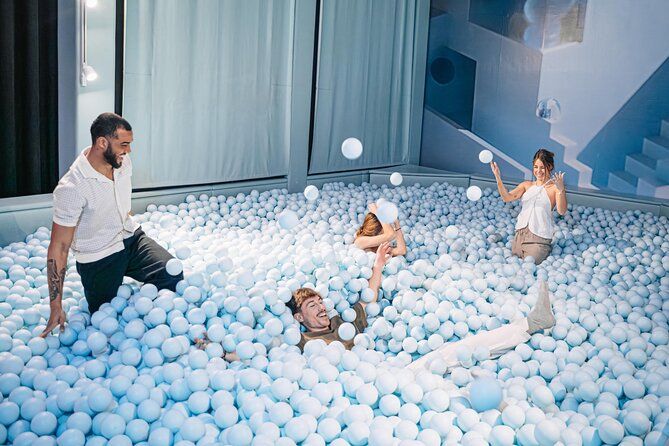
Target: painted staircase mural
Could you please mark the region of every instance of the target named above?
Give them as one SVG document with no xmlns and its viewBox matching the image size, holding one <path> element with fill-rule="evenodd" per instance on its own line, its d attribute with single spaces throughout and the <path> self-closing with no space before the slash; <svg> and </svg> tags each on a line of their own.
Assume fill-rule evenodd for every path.
<svg viewBox="0 0 669 446">
<path fill-rule="evenodd" d="M 644 138 L 641 152 L 625 156 L 625 170 L 610 172 L 608 180 L 608 188 L 618 192 L 638 195 L 653 196 L 657 198 L 669 198 L 669 120 L 664 119 L 661 124 L 660 134 Z"/>
</svg>

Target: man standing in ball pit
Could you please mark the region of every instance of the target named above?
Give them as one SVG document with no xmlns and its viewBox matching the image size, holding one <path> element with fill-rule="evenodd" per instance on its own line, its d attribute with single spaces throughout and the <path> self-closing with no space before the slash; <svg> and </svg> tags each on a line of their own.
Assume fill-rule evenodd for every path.
<svg viewBox="0 0 669 446">
<path fill-rule="evenodd" d="M 130 215 L 132 188 L 131 184 L 132 166 L 129 155 L 133 138 L 132 127 L 124 118 L 113 113 L 103 113 L 96 118 L 90 128 L 92 144 L 82 152 L 59 182 L 53 193 L 53 221 L 51 238 L 47 255 L 47 272 L 50 303 L 50 316 L 46 327 L 41 336 L 45 337 L 56 327 L 64 328 L 66 316 L 62 308 L 62 294 L 69 251 L 71 247 L 77 260 L 76 267 L 81 277 L 90 314 L 97 311 L 100 306 L 115 297 L 125 275 L 141 281 L 174 291 L 177 283 L 184 277 L 181 273 L 175 276 L 169 275 L 164 267 L 172 257 L 167 251 L 146 235 Z"/>
</svg>

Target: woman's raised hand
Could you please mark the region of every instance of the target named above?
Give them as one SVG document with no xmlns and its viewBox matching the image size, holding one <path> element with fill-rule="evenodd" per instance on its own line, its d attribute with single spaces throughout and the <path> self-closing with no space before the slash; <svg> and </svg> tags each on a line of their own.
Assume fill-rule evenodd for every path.
<svg viewBox="0 0 669 446">
<path fill-rule="evenodd" d="M 491 169 L 495 177 L 498 178 L 500 177 L 500 171 L 498 166 L 496 162 L 493 161 L 490 163 Z"/>
<path fill-rule="evenodd" d="M 564 172 L 559 171 L 555 174 L 552 179 L 557 189 L 561 192 L 565 190 L 564 181 Z"/>
<path fill-rule="evenodd" d="M 376 215 L 377 209 L 377 204 L 374 202 L 372 202 L 368 204 L 368 208 L 369 212 Z"/>
</svg>

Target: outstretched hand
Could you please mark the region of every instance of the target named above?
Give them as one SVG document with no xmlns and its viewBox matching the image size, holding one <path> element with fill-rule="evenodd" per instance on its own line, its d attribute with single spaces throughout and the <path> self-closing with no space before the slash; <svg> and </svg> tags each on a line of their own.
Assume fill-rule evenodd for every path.
<svg viewBox="0 0 669 446">
<path fill-rule="evenodd" d="M 555 174 L 552 179 L 557 189 L 561 192 L 565 190 L 564 181 L 564 172 L 559 171 Z"/>
<path fill-rule="evenodd" d="M 492 161 L 490 163 L 491 169 L 495 177 L 498 178 L 500 177 L 500 171 L 498 166 L 496 162 Z"/>
<path fill-rule="evenodd" d="M 368 209 L 370 213 L 375 214 L 377 213 L 377 208 L 378 210 L 377 204 L 374 202 L 372 202 L 368 204 Z"/>
<path fill-rule="evenodd" d="M 39 337 L 45 338 L 59 325 L 61 333 L 65 329 L 66 316 L 65 312 L 60 308 L 55 311 L 51 311 L 46 327 Z"/>
<path fill-rule="evenodd" d="M 374 267 L 383 267 L 392 256 L 392 248 L 389 242 L 383 242 L 377 247 L 375 262 Z"/>
</svg>

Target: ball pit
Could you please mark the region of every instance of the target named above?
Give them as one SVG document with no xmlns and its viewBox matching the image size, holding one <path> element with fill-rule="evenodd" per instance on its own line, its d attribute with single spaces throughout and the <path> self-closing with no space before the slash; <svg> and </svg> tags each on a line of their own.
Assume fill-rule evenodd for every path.
<svg viewBox="0 0 669 446">
<path fill-rule="evenodd" d="M 70 257 L 63 294 L 68 323 L 65 332 L 39 339 L 48 314 L 45 261 L 50 234 L 45 227 L 0 251 L 0 444 L 126 445 L 209 444 L 430 444 L 662 444 L 669 415 L 669 356 L 667 322 L 669 307 L 669 244 L 667 219 L 636 211 L 618 212 L 570 205 L 566 217 L 557 219 L 553 254 L 539 266 L 509 255 L 518 203 L 505 205 L 490 188 L 468 197 L 465 189 L 443 184 L 374 186 L 333 183 L 295 195 L 279 190 L 224 196 L 190 195 L 180 205 L 152 205 L 136 217 L 144 231 L 176 255 L 167 272 L 186 275 L 173 292 L 130 282 L 119 288 L 116 298 L 88 316 L 80 278 Z M 486 350 L 458 350 L 459 365 L 450 368 L 436 360 L 416 376 L 404 367 L 414 359 L 482 329 L 492 329 L 528 313 L 537 298 L 537 278 L 547 278 L 557 323 L 552 331 L 533 335 L 528 342 L 494 360 Z M 373 300 L 367 289 L 374 257 L 350 246 L 369 202 L 381 200 L 387 220 L 398 215 L 406 234 L 408 254 L 386 264 L 379 302 L 368 304 L 369 328 L 357 335 L 349 321 L 353 303 Z M 309 342 L 303 354 L 297 349 L 301 330 L 286 306 L 292 291 L 304 285 L 319 290 L 330 315 L 340 314 L 346 322 L 339 329 L 343 339 L 354 339 L 350 352 L 339 343 Z M 194 344 L 206 331 L 210 343 L 203 351 Z M 222 360 L 222 353 L 235 353 L 241 360 Z"/>
</svg>

